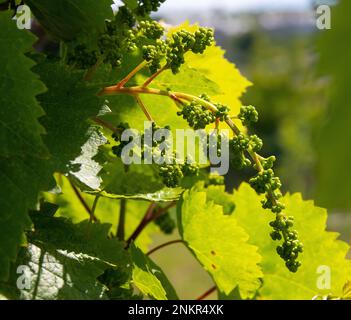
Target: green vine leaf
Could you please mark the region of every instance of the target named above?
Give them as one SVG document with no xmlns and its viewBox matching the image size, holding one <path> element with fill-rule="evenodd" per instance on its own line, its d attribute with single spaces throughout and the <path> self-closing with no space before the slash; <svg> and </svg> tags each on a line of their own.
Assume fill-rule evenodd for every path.
<svg viewBox="0 0 351 320">
<path fill-rule="evenodd" d="M 65 0 L 61 1 L 39 0 L 28 0 L 27 2 L 35 16 L 46 30 L 57 39 L 68 40 L 72 40 L 83 33 L 90 34 L 95 31 L 100 31 L 104 30 L 105 24 L 105 19 L 110 19 L 114 16 L 111 8 L 112 0 L 101 0 L 97 1 L 91 0 Z"/>
<path fill-rule="evenodd" d="M 38 191 L 47 190 L 54 186 L 49 167 L 45 160 L 50 156 L 42 140 L 41 134 L 45 132 L 38 120 L 44 113 L 34 97 L 45 90 L 45 86 L 31 70 L 35 63 L 24 55 L 30 51 L 36 37 L 25 31 L 18 30 L 9 12 L 0 12 L 0 59 L 7 62 L 0 65 L 0 94 L 1 98 L 0 115 L 0 177 L 1 181 L 0 190 L 0 251 L 0 280 L 6 279 L 9 274 L 9 263 L 15 261 L 19 246 L 23 240 L 23 231 L 32 224 L 26 212 L 36 205 Z"/>
<path fill-rule="evenodd" d="M 174 289 L 169 281 L 161 269 L 149 258 L 139 249 L 132 243 L 130 250 L 134 266 L 133 271 L 133 281 L 135 285 L 139 288 L 142 293 L 149 296 L 154 299 L 159 300 L 177 300 L 178 298 L 176 293 Z"/>
<path fill-rule="evenodd" d="M 71 176 L 75 178 L 75 180 L 84 191 L 90 191 L 99 190 L 101 183 L 101 178 L 99 174 L 104 165 L 100 163 L 99 155 L 99 148 L 107 143 L 107 140 L 101 132 L 95 127 L 91 127 L 88 129 L 87 136 L 89 137 L 87 141 L 81 148 L 81 153 L 76 159 L 72 161 L 72 165 L 78 165 L 80 171 L 70 172 Z"/>
<path fill-rule="evenodd" d="M 243 228 L 239 225 L 234 217 L 223 213 L 223 207 L 214 203 L 211 198 L 207 196 L 206 190 L 202 190 L 201 185 L 183 193 L 182 201 L 178 206 L 178 216 L 180 232 L 182 237 L 194 255 L 213 278 L 219 290 L 227 295 L 238 287 L 243 298 L 252 297 L 260 285 L 260 280 L 262 273 L 258 265 L 261 261 L 261 258 L 257 251 L 256 247 L 248 243 L 249 236 Z M 218 190 L 219 196 L 222 191 Z"/>
<path fill-rule="evenodd" d="M 92 224 L 87 221 L 74 225 L 67 220 L 62 218 L 54 218 L 35 213 L 32 215 L 35 231 L 29 234 L 29 241 L 41 249 L 34 247 L 29 247 L 29 252 L 32 262 L 38 265 L 37 275 L 41 273 L 41 278 L 47 272 L 49 272 L 48 277 L 57 276 L 62 280 L 57 280 L 61 287 L 54 286 L 54 292 L 52 293 L 45 287 L 50 280 L 42 278 L 42 285 L 44 287 L 39 286 L 41 281 L 38 277 L 34 279 L 39 283 L 37 290 L 42 295 L 50 294 L 52 299 L 92 299 L 103 298 L 106 288 L 96 280 L 108 268 L 112 268 L 124 272 L 129 269 L 131 275 L 131 264 L 130 257 L 124 249 L 123 244 L 114 239 L 108 239 L 107 236 L 111 225 L 98 223 Z M 43 261 L 41 265 L 35 261 Z M 60 274 L 58 270 L 66 271 Z M 39 295 L 35 298 L 44 298 Z"/>
<path fill-rule="evenodd" d="M 61 64 L 55 63 L 43 62 L 36 66 L 35 71 L 40 75 L 41 79 L 46 85 L 48 89 L 46 93 L 39 95 L 38 99 L 47 114 L 40 120 L 44 126 L 47 133 L 44 138 L 44 140 L 52 155 L 51 163 L 55 171 L 65 173 L 78 170 L 79 166 L 73 164 L 74 160 L 81 154 L 81 148 L 89 139 L 92 133 L 91 126 L 88 121 L 92 117 L 97 115 L 102 106 L 97 96 L 98 88 L 94 86 L 88 86 L 83 80 L 83 72 L 73 72 Z M 69 140 L 64 133 L 69 133 Z"/>
<path fill-rule="evenodd" d="M 57 183 L 60 189 L 60 193 L 45 193 L 45 199 L 51 203 L 58 205 L 58 209 L 56 213 L 56 217 L 61 217 L 72 220 L 75 224 L 80 223 L 89 217 L 87 211 L 77 197 L 70 183 L 67 178 L 61 175 L 56 175 Z M 100 197 L 96 206 L 95 215 L 101 223 L 108 224 L 110 225 L 109 234 L 115 236 L 116 233 L 120 210 L 120 200 L 111 198 Z M 126 207 L 126 215 L 125 234 L 127 238 L 134 232 L 144 215 L 149 205 L 147 201 L 134 200 L 128 199 Z M 138 238 L 136 241 L 136 245 L 143 250 L 148 250 L 153 241 L 152 237 L 159 232 L 159 228 L 153 224 L 149 224 Z M 88 206 L 92 208 L 95 196 L 87 193 L 81 193 Z"/>
<path fill-rule="evenodd" d="M 326 295 L 330 293 L 337 296 L 341 296 L 343 286 L 351 276 L 351 262 L 345 258 L 350 247 L 344 242 L 337 239 L 338 234 L 326 231 L 327 210 L 314 206 L 313 201 L 304 201 L 300 194 L 285 195 L 282 200 L 286 205 L 285 215 L 295 217 L 295 225 L 305 249 L 301 257 L 302 266 L 296 274 L 289 272 L 275 251 L 276 244 L 269 238 L 270 229 L 269 222 L 274 219 L 260 206 L 260 198 L 245 182 L 234 194 L 233 198 L 236 207 L 233 215 L 250 236 L 249 243 L 258 247 L 263 259 L 261 264 L 264 275 L 263 285 L 260 291 L 262 298 L 267 299 L 311 299 L 317 295 Z M 330 273 L 330 289 L 327 281 L 323 288 L 323 275 L 329 277 L 323 270 Z"/>
<path fill-rule="evenodd" d="M 30 281 L 17 293 L 21 299 L 78 300 L 107 299 L 107 287 L 97 280 L 108 269 L 112 269 L 118 272 L 125 274 L 131 278 L 132 273 L 130 256 L 124 248 L 123 244 L 114 239 L 106 238 L 111 225 L 98 223 L 92 224 L 88 220 L 74 225 L 69 220 L 62 218 L 54 218 L 44 211 L 31 213 L 31 217 L 34 223 L 34 230 L 27 235 L 30 243 L 27 247 L 22 249 L 12 273 L 11 282 L 0 283 L 0 292 L 12 292 L 8 288 L 15 288 L 18 277 L 17 266 L 21 266 L 24 271 L 23 278 L 23 283 Z"/>
<path fill-rule="evenodd" d="M 104 167 L 101 174 L 102 182 L 100 194 L 106 197 L 118 199 L 122 198 L 133 199 L 138 199 L 152 201 L 164 202 L 178 200 L 183 190 L 182 188 L 177 188 L 173 189 L 169 188 L 165 188 L 159 179 L 154 169 L 151 165 L 134 165 L 128 166 L 128 170 L 126 172 L 125 165 L 118 159 L 109 163 Z"/>
<path fill-rule="evenodd" d="M 199 96 L 205 92 L 210 96 L 213 96 L 220 93 L 220 87 L 214 82 L 210 80 L 206 77 L 206 73 L 202 73 L 195 69 L 190 67 L 186 63 L 181 69 L 179 73 L 175 75 L 169 70 L 165 71 L 158 77 L 154 81 L 152 86 L 160 89 L 167 90 L 171 89 L 172 91 L 181 92 L 187 93 Z"/>
<path fill-rule="evenodd" d="M 24 55 L 32 50 L 32 45 L 36 40 L 35 36 L 28 32 L 17 29 L 16 24 L 9 12 L 0 12 L 0 44 L 1 60 L 5 62 L 0 65 L 0 83 L 1 107 L 0 130 L 0 152 L 3 157 L 30 155 L 34 155 L 40 158 L 48 158 L 48 152 L 42 140 L 42 136 L 45 132 L 44 128 L 39 124 L 38 118 L 44 115 L 44 111 L 35 99 L 37 95 L 45 91 L 45 86 L 31 70 L 36 63 Z"/>
<path fill-rule="evenodd" d="M 80 300 L 107 299 L 104 286 L 97 281 L 97 277 L 102 274 L 108 265 L 93 257 L 82 253 L 78 254 L 62 250 L 48 249 L 34 245 L 29 245 L 28 249 L 23 254 L 20 258 L 19 263 L 27 267 L 26 277 L 30 280 L 29 289 L 25 289 L 21 290 L 19 298 L 27 300 Z"/>
<path fill-rule="evenodd" d="M 235 203 L 233 200 L 232 196 L 225 191 L 225 186 L 219 186 L 211 185 L 206 188 L 207 202 L 212 201 L 216 204 L 222 206 L 223 208 L 223 213 L 227 215 L 228 215 L 232 214 L 235 208 Z"/>
</svg>

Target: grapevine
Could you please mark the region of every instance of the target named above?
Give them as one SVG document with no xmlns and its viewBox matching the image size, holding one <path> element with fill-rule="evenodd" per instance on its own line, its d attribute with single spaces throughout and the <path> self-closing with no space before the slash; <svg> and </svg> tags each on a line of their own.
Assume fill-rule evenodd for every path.
<svg viewBox="0 0 351 320">
<path fill-rule="evenodd" d="M 276 220 L 270 224 L 274 230 L 271 234 L 272 239 L 278 241 L 283 240 L 282 245 L 277 247 L 277 253 L 285 262 L 288 269 L 292 272 L 296 272 L 301 264 L 297 259 L 303 250 L 303 245 L 298 239 L 298 233 L 293 229 L 293 217 L 287 217 L 281 212 L 286 208 L 279 200 L 282 196 L 280 191 L 281 185 L 280 179 L 275 176 L 272 166 L 275 158 L 272 156 L 266 159 L 257 154 L 263 147 L 263 141 L 256 135 L 249 136 L 243 133 L 228 114 L 229 108 L 218 103 L 212 102 L 205 93 L 199 97 L 179 92 L 164 91 L 147 87 L 152 82 L 147 80 L 147 86 L 127 87 L 119 85 L 104 88 L 99 95 L 113 95 L 126 94 L 136 96 L 147 94 L 165 96 L 173 100 L 181 109 L 177 114 L 185 119 L 193 129 L 203 129 L 217 121 L 224 122 L 232 129 L 234 136 L 230 141 L 231 153 L 231 160 L 234 166 L 239 169 L 252 167 L 258 171 L 257 175 L 250 179 L 251 186 L 257 193 L 265 195 L 266 200 L 261 201 L 263 208 L 271 210 L 276 216 Z M 203 53 L 205 49 L 213 43 L 213 30 L 202 28 L 192 34 L 185 30 L 178 31 L 172 35 L 171 40 L 157 39 L 160 50 L 155 46 L 143 47 L 144 57 L 150 70 L 155 73 L 151 76 L 152 80 L 166 69 L 171 69 L 173 73 L 178 73 L 181 65 L 185 62 L 184 57 L 185 52 L 190 51 L 194 53 Z M 178 164 L 170 164 L 160 166 L 160 174 L 166 186 L 173 188 L 178 186 L 185 173 L 196 174 L 196 170 L 188 170 Z M 252 125 L 258 121 L 258 111 L 252 106 L 243 106 L 237 118 L 241 121 L 243 126 Z M 161 68 L 161 60 L 165 60 L 165 66 Z M 148 30 L 150 25 L 145 25 Z"/>
<path fill-rule="evenodd" d="M 225 52 L 216 44 L 214 29 L 186 23 L 178 27 L 152 20 L 152 15 L 166 0 L 113 0 L 90 1 L 88 6 L 77 0 L 36 0 L 10 1 L 0 3 L 0 55 L 6 63 L 0 64 L 0 150 L 1 175 L 0 194 L 0 299 L 52 300 L 56 299 L 93 300 L 140 300 L 146 298 L 158 300 L 176 300 L 186 292 L 193 299 L 204 300 L 217 293 L 219 299 L 233 300 L 270 299 L 349 299 L 351 290 L 350 260 L 346 259 L 350 247 L 327 230 L 327 213 L 312 201 L 305 200 L 301 193 L 283 193 L 285 184 L 280 178 L 282 160 L 267 152 L 271 147 L 259 132 L 267 123 L 267 115 L 258 111 L 250 99 L 241 104 L 242 95 L 250 84 L 237 67 L 226 59 Z M 178 293 L 169 279 L 179 276 L 179 265 L 185 264 L 181 277 L 192 276 L 188 261 L 192 256 L 208 275 L 200 292 L 194 279 Z M 303 128 L 299 126 L 290 131 L 295 122 L 285 128 L 287 116 L 280 127 L 292 134 Z M 143 305 L 136 302 L 127 312 L 136 316 Z M 171 268 L 165 274 L 161 267 L 164 260 Z M 323 148 L 331 147 L 330 139 L 325 136 Z M 294 113 L 294 119 L 304 123 L 300 113 Z M 179 250 L 188 249 L 190 256 L 181 255 Z M 270 99 L 266 99 L 267 109 L 271 112 Z"/>
</svg>

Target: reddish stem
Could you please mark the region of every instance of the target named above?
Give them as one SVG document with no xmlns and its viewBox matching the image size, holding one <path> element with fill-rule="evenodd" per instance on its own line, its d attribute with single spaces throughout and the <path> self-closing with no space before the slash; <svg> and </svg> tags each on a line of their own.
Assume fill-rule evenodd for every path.
<svg viewBox="0 0 351 320">
<path fill-rule="evenodd" d="M 152 202 L 148 208 L 145 215 L 140 223 L 136 229 L 130 237 L 128 238 L 126 248 L 127 248 L 130 246 L 131 242 L 136 240 L 136 239 L 139 235 L 141 233 L 151 220 L 150 219 L 152 218 L 153 212 L 156 206 L 156 202 Z"/>
<path fill-rule="evenodd" d="M 90 119 L 95 122 L 97 124 L 117 134 L 121 133 L 121 130 L 113 126 L 112 124 L 97 117 L 94 117 Z"/>
<path fill-rule="evenodd" d="M 157 251 L 163 248 L 173 244 L 180 243 L 184 243 L 184 241 L 180 239 L 179 240 L 175 240 L 167 242 L 156 247 L 149 251 L 146 255 L 148 256 Z"/>
<path fill-rule="evenodd" d="M 216 286 L 215 286 L 211 288 L 199 297 L 196 300 L 200 301 L 205 299 L 209 296 L 214 292 L 217 290 Z"/>
<path fill-rule="evenodd" d="M 90 216 L 90 220 L 94 222 L 97 222 L 98 220 L 86 202 L 79 191 L 77 187 L 73 184 L 71 180 L 69 180 L 71 186 L 74 191 L 75 194 L 89 215 Z"/>
<path fill-rule="evenodd" d="M 172 202 L 172 203 L 163 208 L 160 208 L 155 214 L 154 211 L 157 205 L 155 202 L 152 202 L 148 208 L 142 220 L 136 229 L 127 241 L 126 249 L 130 246 L 131 242 L 136 240 L 136 239 L 149 223 L 156 219 L 166 212 L 171 208 L 175 206 L 177 202 Z"/>
</svg>

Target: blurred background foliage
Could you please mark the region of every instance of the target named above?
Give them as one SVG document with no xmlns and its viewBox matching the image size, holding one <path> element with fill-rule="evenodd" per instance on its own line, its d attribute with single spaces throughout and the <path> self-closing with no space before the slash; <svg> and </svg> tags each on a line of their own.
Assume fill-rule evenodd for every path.
<svg viewBox="0 0 351 320">
<path fill-rule="evenodd" d="M 331 83 L 329 89 L 330 97 L 327 111 L 324 115 L 322 126 L 316 145 L 319 161 L 317 167 L 316 196 L 318 202 L 327 207 L 344 211 L 350 211 L 351 207 L 351 195 L 350 190 L 351 172 L 349 167 L 351 152 L 350 148 L 351 134 L 350 125 L 351 119 L 350 85 L 349 81 L 351 73 L 351 61 L 350 63 L 351 51 L 350 39 L 351 27 L 350 19 L 351 7 L 351 1 L 347 1 L 343 0 L 333 11 L 333 16 L 334 23 L 333 27 L 330 31 L 319 38 L 317 50 L 320 54 L 319 68 L 321 73 L 331 75 Z"/>
</svg>

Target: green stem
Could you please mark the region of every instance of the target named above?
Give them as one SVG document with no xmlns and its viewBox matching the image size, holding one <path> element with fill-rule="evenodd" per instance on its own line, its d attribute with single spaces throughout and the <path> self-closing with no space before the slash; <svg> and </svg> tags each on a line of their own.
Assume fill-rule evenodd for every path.
<svg viewBox="0 0 351 320">
<path fill-rule="evenodd" d="M 126 210 L 126 204 L 127 200 L 124 198 L 123 197 L 120 201 L 120 210 L 118 226 L 117 231 L 117 237 L 120 241 L 124 241 L 125 237 L 125 228 Z"/>
<path fill-rule="evenodd" d="M 60 41 L 60 55 L 61 61 L 64 65 L 66 63 L 67 51 L 67 45 L 64 43 L 66 42 Z"/>
<path fill-rule="evenodd" d="M 100 195 L 96 195 L 92 206 L 91 213 L 91 217 L 96 217 L 95 214 L 95 213 L 99 199 L 100 199 Z"/>
<path fill-rule="evenodd" d="M 141 70 L 148 65 L 146 61 L 144 61 L 141 63 L 135 68 L 124 78 L 115 86 L 118 88 L 123 88 L 131 79 L 134 76 Z"/>
<path fill-rule="evenodd" d="M 142 87 L 146 88 L 146 87 L 150 85 L 152 81 L 156 78 L 163 72 L 168 68 L 168 65 L 166 65 L 159 70 L 146 80 Z"/>
<path fill-rule="evenodd" d="M 201 98 L 190 94 L 179 92 L 175 92 L 151 88 L 147 88 L 140 86 L 125 88 L 121 88 L 117 86 L 111 86 L 103 89 L 100 93 L 100 95 L 117 95 L 122 94 L 135 95 L 146 94 L 163 96 L 168 97 L 175 101 L 184 100 L 190 102 L 195 100 L 212 112 L 214 113 L 218 111 L 217 107 L 212 103 Z M 247 150 L 249 155 L 255 163 L 257 171 L 260 172 L 264 171 L 261 161 L 261 157 L 251 149 Z M 236 135 L 240 135 L 241 131 L 235 124 L 231 118 L 227 117 L 225 121 L 234 133 Z M 276 204 L 277 200 L 274 192 L 270 191 L 268 193 L 272 199 L 274 204 Z"/>
<path fill-rule="evenodd" d="M 140 107 L 144 113 L 146 117 L 150 122 L 154 122 L 154 121 L 150 113 L 145 105 L 141 99 L 139 95 L 135 95 L 135 98 Z"/>
</svg>

